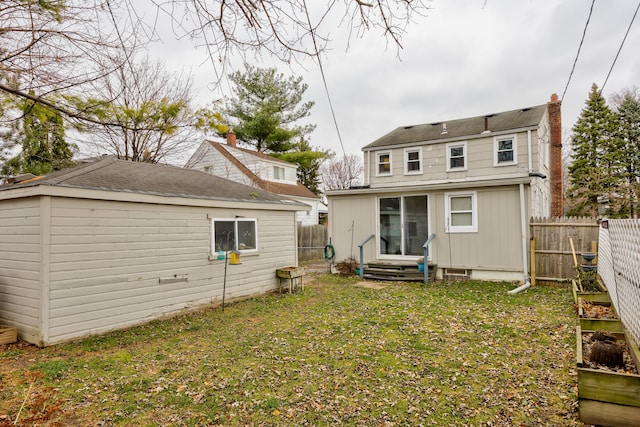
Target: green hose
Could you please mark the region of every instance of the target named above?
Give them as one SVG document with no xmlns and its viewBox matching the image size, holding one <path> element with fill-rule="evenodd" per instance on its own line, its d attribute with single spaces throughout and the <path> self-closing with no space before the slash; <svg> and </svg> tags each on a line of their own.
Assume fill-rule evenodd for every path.
<svg viewBox="0 0 640 427">
<path fill-rule="evenodd" d="M 335 256 L 335 249 L 333 245 L 329 244 L 324 247 L 324 258 L 327 262 L 331 262 L 334 260 Z"/>
</svg>

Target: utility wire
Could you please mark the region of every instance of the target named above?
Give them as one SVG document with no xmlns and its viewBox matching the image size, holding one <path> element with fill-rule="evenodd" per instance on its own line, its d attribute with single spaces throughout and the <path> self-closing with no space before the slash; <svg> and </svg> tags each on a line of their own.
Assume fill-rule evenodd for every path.
<svg viewBox="0 0 640 427">
<path fill-rule="evenodd" d="M 631 28 L 640 8 L 640 2 L 639 2 L 634 14 L 628 27 L 624 37 L 622 41 L 609 71 L 607 75 L 605 80 L 600 89 L 601 94 L 607 82 L 618 58 L 624 44 Z"/>
<path fill-rule="evenodd" d="M 303 4 L 312 39 L 322 78 L 325 90 L 329 104 L 332 116 L 338 137 L 340 145 L 342 149 L 344 157 L 346 153 L 341 136 L 335 113 L 328 88 L 322 63 L 319 50 L 317 46 L 315 34 L 311 23 L 309 14 L 308 9 L 306 4 L 306 0 L 303 0 Z"/>
<path fill-rule="evenodd" d="M 579 44 L 578 50 L 575 58 L 573 64 L 570 74 L 563 93 L 561 99 L 562 102 L 566 93 L 573 74 L 576 66 L 577 62 L 585 37 L 586 33 L 592 14 L 595 2 L 595 0 L 592 1 L 588 17 L 586 22 L 584 28 L 581 40 Z"/>
</svg>

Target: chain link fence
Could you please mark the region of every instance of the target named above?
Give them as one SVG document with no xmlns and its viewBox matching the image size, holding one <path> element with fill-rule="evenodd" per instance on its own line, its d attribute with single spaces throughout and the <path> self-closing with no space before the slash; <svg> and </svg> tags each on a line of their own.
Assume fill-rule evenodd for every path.
<svg viewBox="0 0 640 427">
<path fill-rule="evenodd" d="M 602 222 L 599 232 L 598 273 L 606 285 L 613 303 L 622 322 L 636 342 L 640 342 L 640 220 L 632 219 L 611 220 Z"/>
</svg>

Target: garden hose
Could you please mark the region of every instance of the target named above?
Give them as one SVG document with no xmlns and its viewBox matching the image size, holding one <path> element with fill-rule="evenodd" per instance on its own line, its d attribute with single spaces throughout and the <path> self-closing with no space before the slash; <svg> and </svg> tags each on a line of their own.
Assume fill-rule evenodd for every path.
<svg viewBox="0 0 640 427">
<path fill-rule="evenodd" d="M 333 262 L 333 261 L 335 257 L 335 249 L 333 245 L 331 244 L 327 244 L 324 248 L 324 257 L 325 261 L 329 262 Z"/>
</svg>

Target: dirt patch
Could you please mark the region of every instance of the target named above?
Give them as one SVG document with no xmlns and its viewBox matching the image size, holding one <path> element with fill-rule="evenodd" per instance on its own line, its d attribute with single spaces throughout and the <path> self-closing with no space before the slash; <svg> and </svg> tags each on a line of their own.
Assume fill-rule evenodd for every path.
<svg viewBox="0 0 640 427">
<path fill-rule="evenodd" d="M 359 287 L 375 289 L 382 289 L 387 287 L 391 285 L 387 283 L 374 282 L 370 281 L 363 281 L 355 284 L 352 286 Z"/>
</svg>

